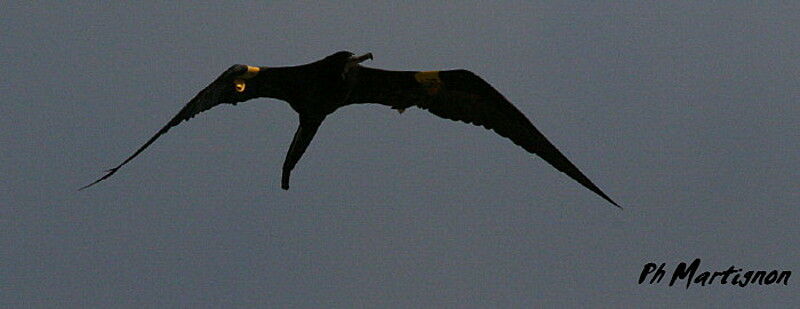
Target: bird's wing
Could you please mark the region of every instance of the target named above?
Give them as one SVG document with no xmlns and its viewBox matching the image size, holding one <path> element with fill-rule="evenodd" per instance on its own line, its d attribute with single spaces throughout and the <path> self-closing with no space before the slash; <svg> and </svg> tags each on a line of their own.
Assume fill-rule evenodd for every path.
<svg viewBox="0 0 800 309">
<path fill-rule="evenodd" d="M 282 172 L 281 187 L 285 190 L 289 190 L 289 183 L 291 172 L 306 150 L 318 129 L 324 119 L 324 116 L 313 116 L 305 114 L 300 114 L 300 124 L 295 134 L 288 151 L 283 165 Z"/>
<path fill-rule="evenodd" d="M 493 130 L 500 135 L 509 139 L 529 152 L 538 155 L 550 164 L 617 207 L 620 207 L 589 179 L 554 146 L 523 114 L 488 83 L 470 71 L 464 70 L 436 71 L 419 72 L 415 71 L 389 71 L 360 66 L 357 77 L 358 82 L 348 98 L 351 103 L 380 103 L 402 111 L 408 107 L 415 106 L 425 109 L 437 116 L 448 119 L 466 122 Z"/>
<path fill-rule="evenodd" d="M 241 77 L 250 78 L 249 82 L 257 85 L 256 78 L 253 78 L 253 67 L 241 65 L 234 65 L 228 69 L 209 85 L 202 90 L 191 100 L 163 127 L 143 145 L 130 156 L 121 163 L 115 167 L 106 171 L 106 174 L 97 180 L 79 189 L 82 190 L 98 183 L 110 177 L 126 164 L 141 153 L 157 139 L 173 127 L 192 118 L 198 114 L 220 104 L 227 103 L 235 104 L 255 97 L 255 91 L 251 85 L 250 89 L 243 87 Z"/>
</svg>

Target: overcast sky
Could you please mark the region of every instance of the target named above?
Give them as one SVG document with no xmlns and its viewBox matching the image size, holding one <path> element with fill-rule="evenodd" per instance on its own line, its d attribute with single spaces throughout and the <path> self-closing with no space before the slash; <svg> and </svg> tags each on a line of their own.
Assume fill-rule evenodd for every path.
<svg viewBox="0 0 800 309">
<path fill-rule="evenodd" d="M 0 105 L 0 303 L 8 305 L 137 306 L 204 304 L 222 306 L 352 307 L 357 305 L 416 307 L 526 307 L 534 304 L 555 305 L 798 305 L 800 280 L 800 152 L 800 6 L 793 2 L 747 5 L 733 2 L 678 4 L 666 1 L 568 3 L 492 2 L 349 3 L 342 5 L 297 2 L 268 5 L 240 2 L 215 6 L 190 3 L 124 5 L 26 2 L 0 4 L 0 90 L 4 96 Z M 380 105 L 348 106 L 329 116 L 293 174 L 291 191 L 280 190 L 280 168 L 297 124 L 297 116 L 285 102 L 267 99 L 217 107 L 175 128 L 110 179 L 82 192 L 75 191 L 127 157 L 172 117 L 190 98 L 233 63 L 273 66 L 309 63 L 339 50 L 374 53 L 367 66 L 401 70 L 468 69 L 483 77 L 515 104 L 572 161 L 626 210 L 620 211 L 539 159 L 488 130 L 441 119 L 417 108 L 401 114 Z M 636 284 L 644 264 L 689 262 L 701 257 L 701 270 L 721 271 L 730 267 L 794 270 L 788 286 L 711 286 L 691 288 Z"/>
</svg>

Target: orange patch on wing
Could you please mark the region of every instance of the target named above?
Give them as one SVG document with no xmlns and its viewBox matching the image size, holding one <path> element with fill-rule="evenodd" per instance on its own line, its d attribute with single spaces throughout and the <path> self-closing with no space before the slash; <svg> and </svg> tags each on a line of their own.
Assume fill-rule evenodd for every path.
<svg viewBox="0 0 800 309">
<path fill-rule="evenodd" d="M 425 88 L 428 95 L 434 95 L 438 93 L 440 89 L 443 84 L 439 76 L 439 71 L 423 71 L 415 74 L 414 76 L 416 81 L 421 84 Z"/>
</svg>

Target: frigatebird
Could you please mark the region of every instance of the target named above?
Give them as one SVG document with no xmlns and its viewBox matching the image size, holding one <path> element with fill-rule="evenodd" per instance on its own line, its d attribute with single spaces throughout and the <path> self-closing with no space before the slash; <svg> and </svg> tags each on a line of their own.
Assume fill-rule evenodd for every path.
<svg viewBox="0 0 800 309">
<path fill-rule="evenodd" d="M 282 189 L 288 190 L 290 174 L 306 150 L 325 117 L 341 107 L 352 104 L 375 103 L 386 105 L 402 113 L 405 109 L 414 106 L 427 110 L 437 116 L 485 127 L 510 140 L 532 154 L 536 154 L 554 167 L 615 206 L 622 208 L 591 181 L 552 144 L 521 112 L 487 82 L 468 70 L 424 71 L 393 71 L 367 67 L 359 64 L 373 57 L 371 53 L 359 56 L 347 51 L 340 51 L 315 62 L 299 66 L 279 67 L 252 66 L 239 64 L 231 66 L 187 103 L 173 118 L 141 147 L 119 165 L 107 171 L 103 177 L 79 189 L 88 188 L 110 177 L 173 127 L 213 107 L 224 103 L 235 104 L 256 98 L 266 97 L 286 101 L 299 115 L 299 126 L 291 143 L 283 165 L 281 185 Z"/>
</svg>

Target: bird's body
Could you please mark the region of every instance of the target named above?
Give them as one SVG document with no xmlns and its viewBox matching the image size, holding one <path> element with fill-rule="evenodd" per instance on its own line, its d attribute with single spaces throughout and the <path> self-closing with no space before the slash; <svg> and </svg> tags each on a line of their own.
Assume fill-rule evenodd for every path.
<svg viewBox="0 0 800 309">
<path fill-rule="evenodd" d="M 351 53 L 342 51 L 331 55 L 321 60 L 304 65 L 287 67 L 258 67 L 242 65 L 233 65 L 207 87 L 201 91 L 166 125 L 132 155 L 101 178 L 81 189 L 91 186 L 109 177 L 139 154 L 169 129 L 201 112 L 223 103 L 235 104 L 255 98 L 268 97 L 286 101 L 299 115 L 300 124 L 295 134 L 284 162 L 281 187 L 288 190 L 290 173 L 302 156 L 325 117 L 339 108 L 350 104 L 375 103 L 386 105 L 401 112 L 410 107 L 416 106 L 444 118 L 486 127 L 509 139 L 529 152 L 537 154 L 556 168 L 613 204 L 620 207 L 596 186 L 537 130 L 527 118 L 498 92 L 481 78 L 466 70 L 432 71 L 391 71 L 365 67 L 358 64 L 373 57 L 370 53 L 357 57 Z"/>
</svg>

